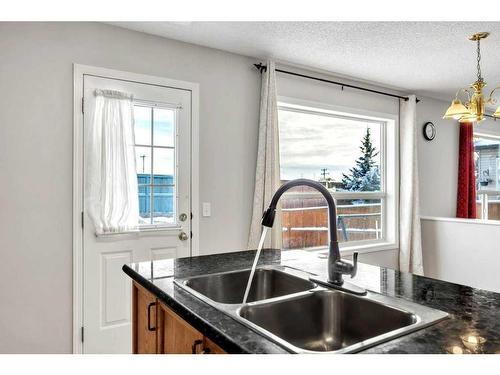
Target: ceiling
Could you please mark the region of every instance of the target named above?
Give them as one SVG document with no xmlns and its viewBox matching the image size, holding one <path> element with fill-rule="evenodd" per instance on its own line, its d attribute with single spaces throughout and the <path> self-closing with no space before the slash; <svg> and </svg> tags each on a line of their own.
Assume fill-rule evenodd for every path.
<svg viewBox="0 0 500 375">
<path fill-rule="evenodd" d="M 488 31 L 492 33 L 482 44 L 482 72 L 490 90 L 500 83 L 500 22 L 113 22 L 117 26 L 262 59 L 269 57 L 281 61 L 327 71 L 340 76 L 344 76 L 430 97 L 449 100 L 459 87 L 464 87 L 476 79 L 476 45 L 467 39 L 471 34 L 482 31 Z"/>
</svg>

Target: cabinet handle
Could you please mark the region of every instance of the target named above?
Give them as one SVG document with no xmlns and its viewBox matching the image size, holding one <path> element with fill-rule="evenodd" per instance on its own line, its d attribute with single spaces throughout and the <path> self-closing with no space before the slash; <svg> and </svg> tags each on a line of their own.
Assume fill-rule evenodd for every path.
<svg viewBox="0 0 500 375">
<path fill-rule="evenodd" d="M 156 331 L 156 327 L 151 327 L 151 307 L 156 306 L 156 302 L 153 302 L 149 304 L 147 310 L 147 320 L 148 330 L 151 331 Z"/>
<path fill-rule="evenodd" d="M 197 346 L 203 343 L 203 340 L 198 340 L 200 339 L 193 341 L 192 350 L 192 354 L 197 354 Z"/>
</svg>

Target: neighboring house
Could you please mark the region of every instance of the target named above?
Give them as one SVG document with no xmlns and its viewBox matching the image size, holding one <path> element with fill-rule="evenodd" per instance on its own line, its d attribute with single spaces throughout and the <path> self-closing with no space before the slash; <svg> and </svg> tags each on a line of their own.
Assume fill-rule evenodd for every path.
<svg viewBox="0 0 500 375">
<path fill-rule="evenodd" d="M 500 220 L 500 141 L 486 138 L 476 137 L 474 140 L 475 162 L 477 198 L 477 214 L 479 218 L 491 220 Z M 484 202 L 487 202 L 487 210 L 485 211 L 482 206 Z M 482 194 L 481 191 L 487 191 L 487 194 Z M 494 192 L 499 191 L 498 195 Z"/>
<path fill-rule="evenodd" d="M 173 213 L 174 196 L 173 175 L 163 175 L 155 174 L 153 183 L 154 187 L 153 189 L 154 201 L 152 213 L 153 213 L 153 217 L 161 216 L 162 217 L 172 217 Z M 149 216 L 151 201 L 151 188 L 150 183 L 151 175 L 138 173 L 137 176 L 138 182 L 139 204 L 139 212 L 141 217 Z"/>
<path fill-rule="evenodd" d="M 500 142 L 482 138 L 476 138 L 474 142 L 476 171 L 477 185 L 478 190 L 500 190 Z"/>
</svg>

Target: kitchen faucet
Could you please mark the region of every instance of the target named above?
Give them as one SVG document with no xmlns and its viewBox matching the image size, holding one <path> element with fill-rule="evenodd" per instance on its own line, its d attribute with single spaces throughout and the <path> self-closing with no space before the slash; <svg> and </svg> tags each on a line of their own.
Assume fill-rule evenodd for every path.
<svg viewBox="0 0 500 375">
<path fill-rule="evenodd" d="M 307 179 L 297 179 L 287 182 L 278 188 L 273 197 L 267 210 L 264 211 L 262 219 L 262 225 L 271 228 L 274 222 L 277 203 L 282 195 L 291 188 L 298 186 L 308 186 L 317 190 L 325 197 L 328 207 L 329 231 L 328 277 L 327 280 L 323 280 L 315 278 L 310 279 L 319 284 L 347 291 L 353 293 L 362 295 L 367 294 L 365 290 L 349 283 L 344 283 L 343 275 L 350 275 L 352 279 L 356 275 L 358 254 L 357 252 L 353 252 L 353 264 L 346 262 L 341 259 L 338 243 L 337 232 L 337 220 L 335 203 L 329 191 L 323 185 L 318 182 Z"/>
</svg>

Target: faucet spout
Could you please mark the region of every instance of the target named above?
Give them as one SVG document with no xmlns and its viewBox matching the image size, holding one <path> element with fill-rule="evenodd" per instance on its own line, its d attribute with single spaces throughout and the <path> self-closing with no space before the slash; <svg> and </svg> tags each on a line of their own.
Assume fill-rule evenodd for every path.
<svg viewBox="0 0 500 375">
<path fill-rule="evenodd" d="M 273 227 L 277 204 L 282 195 L 288 190 L 297 186 L 308 186 L 318 191 L 323 195 L 327 202 L 328 207 L 329 229 L 329 244 L 328 267 L 328 278 L 327 283 L 339 287 L 343 285 L 343 275 L 346 274 L 354 277 L 357 270 L 357 252 L 353 257 L 353 264 L 342 261 L 339 250 L 337 232 L 337 223 L 336 206 L 332 196 L 328 190 L 323 185 L 318 182 L 307 179 L 295 179 L 284 184 L 278 188 L 273 197 L 267 210 L 264 211 L 262 219 L 262 225 L 268 227 Z"/>
<path fill-rule="evenodd" d="M 323 195 L 327 202 L 328 208 L 329 230 L 329 256 L 331 256 L 334 261 L 340 260 L 340 253 L 338 245 L 336 208 L 335 203 L 329 191 L 320 183 L 309 179 L 296 179 L 287 182 L 279 187 L 275 193 L 268 208 L 264 213 L 262 219 L 262 225 L 268 227 L 272 227 L 274 223 L 276 208 L 279 200 L 286 191 L 294 187 L 301 186 L 308 186 L 317 190 Z"/>
</svg>

